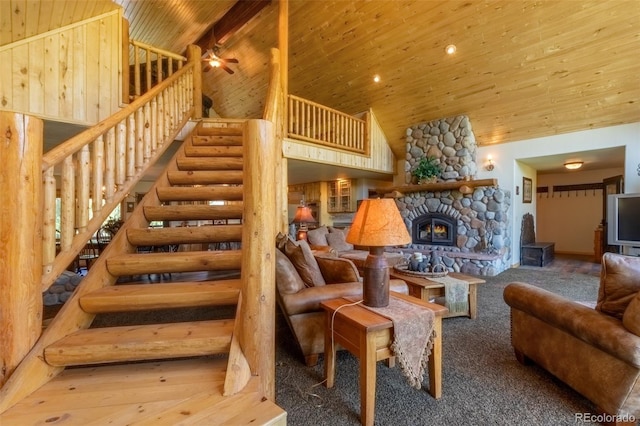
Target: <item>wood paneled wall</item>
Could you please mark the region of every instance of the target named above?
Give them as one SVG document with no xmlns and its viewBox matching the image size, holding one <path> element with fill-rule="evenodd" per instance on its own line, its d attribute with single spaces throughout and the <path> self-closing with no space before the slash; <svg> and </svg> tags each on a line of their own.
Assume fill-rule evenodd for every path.
<svg viewBox="0 0 640 426">
<path fill-rule="evenodd" d="M 122 39 L 122 11 L 118 9 L 99 16 L 0 47 L 0 109 L 31 114 L 43 118 L 80 124 L 91 125 L 103 120 L 119 109 L 119 94 L 121 90 L 121 58 L 118 50 Z"/>
</svg>

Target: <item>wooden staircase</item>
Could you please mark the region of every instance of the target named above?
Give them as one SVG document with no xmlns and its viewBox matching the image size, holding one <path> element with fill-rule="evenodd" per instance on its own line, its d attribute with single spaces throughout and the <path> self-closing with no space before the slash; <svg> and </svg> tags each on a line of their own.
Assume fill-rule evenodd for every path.
<svg viewBox="0 0 640 426">
<path fill-rule="evenodd" d="M 203 127 L 201 123 L 186 140 L 164 172 L 92 267 L 79 288 L 48 327 L 32 352 L 9 380 L 0 397 L 13 397 L 4 390 L 21 384 L 32 373 L 47 370 L 55 377 L 0 415 L 0 424 L 105 424 L 191 424 L 286 424 L 286 413 L 261 395 L 256 377 L 251 375 L 234 336 L 236 318 L 227 307 L 238 305 L 241 288 L 243 192 L 243 127 Z M 172 313 L 201 307 L 210 307 L 211 318 L 188 321 L 171 321 Z M 95 317 L 129 312 L 130 322 L 116 326 L 90 327 Z M 161 282 L 137 282 L 134 277 L 159 277 Z M 138 321 L 145 315 L 164 318 L 152 323 Z M 206 222 L 205 226 L 168 226 L 188 222 Z M 150 229 L 149 222 L 162 221 L 166 227 Z"/>
</svg>

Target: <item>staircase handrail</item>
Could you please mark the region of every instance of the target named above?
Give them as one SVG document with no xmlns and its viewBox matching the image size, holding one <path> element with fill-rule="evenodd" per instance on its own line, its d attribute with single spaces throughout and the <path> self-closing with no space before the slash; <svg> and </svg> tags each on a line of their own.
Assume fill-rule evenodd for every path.
<svg viewBox="0 0 640 426">
<path fill-rule="evenodd" d="M 110 213 L 127 195 L 172 142 L 189 118 L 197 114 L 196 107 L 200 94 L 193 92 L 201 86 L 193 81 L 200 76 L 200 54 L 198 46 L 190 46 L 188 52 L 189 62 L 170 77 L 157 85 L 145 94 L 103 121 L 66 141 L 43 156 L 44 215 L 43 238 L 43 270 L 42 289 L 46 290 L 73 259 L 106 219 Z M 56 169 L 61 171 L 60 185 L 61 212 L 59 253 L 56 254 L 56 228 L 55 224 L 57 185 L 54 173 Z M 100 194 L 97 198 L 91 194 Z"/>
<path fill-rule="evenodd" d="M 294 95 L 288 94 L 288 130 L 287 135 L 288 137 L 354 153 L 368 155 L 369 151 L 369 140 L 367 115 L 362 119 L 312 101 Z"/>
</svg>

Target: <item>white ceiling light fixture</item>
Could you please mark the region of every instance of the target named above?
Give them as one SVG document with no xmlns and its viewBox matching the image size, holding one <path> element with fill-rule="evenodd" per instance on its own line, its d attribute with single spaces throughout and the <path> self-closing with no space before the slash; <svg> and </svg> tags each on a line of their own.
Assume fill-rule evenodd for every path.
<svg viewBox="0 0 640 426">
<path fill-rule="evenodd" d="M 448 55 L 453 55 L 456 51 L 457 49 L 455 45 L 451 44 L 446 46 L 445 51 Z"/>
<path fill-rule="evenodd" d="M 373 76 L 373 81 L 376 83 L 380 82 L 381 79 L 379 75 L 377 74 Z"/>
<path fill-rule="evenodd" d="M 564 167 L 567 169 L 571 170 L 575 170 L 581 168 L 583 164 L 583 162 L 581 161 L 574 161 L 570 162 L 564 163 Z"/>
</svg>

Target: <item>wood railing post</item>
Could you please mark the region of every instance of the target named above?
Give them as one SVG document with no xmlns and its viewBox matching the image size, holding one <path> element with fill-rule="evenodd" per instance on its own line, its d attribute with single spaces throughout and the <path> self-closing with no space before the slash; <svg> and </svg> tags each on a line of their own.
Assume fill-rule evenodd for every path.
<svg viewBox="0 0 640 426">
<path fill-rule="evenodd" d="M 274 166 L 277 153 L 274 145 L 275 131 L 273 123 L 265 120 L 248 120 L 245 127 L 244 145 L 244 171 L 243 175 L 244 201 L 241 272 L 242 276 L 242 312 L 239 316 L 240 323 L 240 344 L 252 373 L 261 377 L 260 383 L 265 396 L 271 400 L 275 399 L 275 242 L 277 218 L 275 194 L 275 170 Z"/>
<path fill-rule="evenodd" d="M 195 45 L 189 45 L 187 49 L 187 58 L 189 62 L 193 61 L 197 61 L 196 65 L 193 69 L 193 85 L 194 119 L 202 119 L 202 68 L 200 63 L 200 59 L 202 55 L 200 47 Z"/>
<path fill-rule="evenodd" d="M 42 196 L 43 190 L 41 164 L 43 140 L 43 120 L 21 114 L 9 112 L 0 112 L 0 130 L 1 134 L 0 159 L 0 180 L 2 187 L 0 194 L 0 208 L 2 212 L 0 224 L 0 258 L 3 266 L 0 275 L 0 294 L 2 298 L 0 313 L 0 385 L 2 385 L 39 338 L 42 325 L 42 294 L 40 284 L 42 269 Z"/>
</svg>

